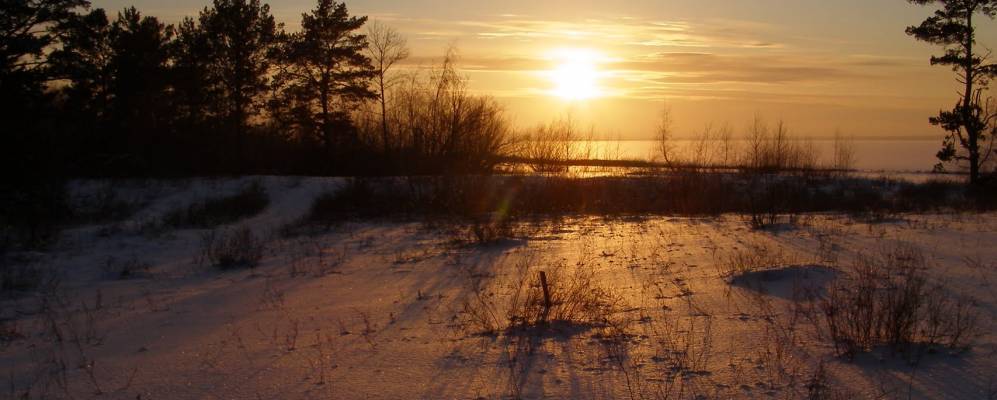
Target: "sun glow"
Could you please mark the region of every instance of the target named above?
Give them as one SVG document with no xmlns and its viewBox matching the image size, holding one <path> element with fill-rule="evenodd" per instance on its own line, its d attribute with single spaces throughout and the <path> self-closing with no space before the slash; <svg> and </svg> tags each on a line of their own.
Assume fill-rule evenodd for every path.
<svg viewBox="0 0 997 400">
<path fill-rule="evenodd" d="M 554 86 L 550 93 L 555 96 L 568 100 L 584 100 L 602 96 L 602 91 L 599 86 L 600 74 L 598 64 L 601 58 L 599 54 L 591 50 L 575 49 L 562 49 L 551 53 L 552 60 L 556 63 L 556 67 L 547 73 Z"/>
</svg>

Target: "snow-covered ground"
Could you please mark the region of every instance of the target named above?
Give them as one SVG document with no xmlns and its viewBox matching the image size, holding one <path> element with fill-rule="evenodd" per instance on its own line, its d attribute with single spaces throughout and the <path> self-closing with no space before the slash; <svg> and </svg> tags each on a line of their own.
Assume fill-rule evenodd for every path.
<svg viewBox="0 0 997 400">
<path fill-rule="evenodd" d="M 249 399 L 706 398 L 805 398 L 814 394 L 815 381 L 839 398 L 987 399 L 997 395 L 997 290 L 997 214 L 906 215 L 888 222 L 866 223 L 841 215 L 803 216 L 793 224 L 766 231 L 753 230 L 742 216 L 623 218 L 579 217 L 526 223 L 513 238 L 483 246 L 456 240 L 451 230 L 421 222 L 350 222 L 321 235 L 284 237 L 279 228 L 305 215 L 314 197 L 339 185 L 336 179 L 266 177 L 242 179 L 115 183 L 119 196 L 144 205 L 126 221 L 70 228 L 50 252 L 18 255 L 9 262 L 36 265 L 49 277 L 39 290 L 2 301 L 4 342 L 0 348 L 0 371 L 4 396 L 33 398 Z M 856 258 L 900 244 L 911 244 L 925 253 L 930 272 L 950 293 L 974 297 L 979 320 L 970 350 L 927 353 L 915 364 L 883 350 L 851 359 L 837 356 L 817 317 L 798 312 L 800 283 L 819 289 L 843 277 Z M 207 264 L 202 250 L 209 230 L 149 228 L 161 215 L 198 199 L 230 193 L 259 178 L 270 193 L 271 204 L 262 214 L 217 229 L 218 234 L 249 226 L 262 240 L 265 255 L 257 269 L 222 271 Z M 575 314 L 581 323 L 556 323 L 544 329 L 506 330 L 509 314 L 516 314 L 524 293 L 536 293 L 538 271 L 545 271 L 555 289 L 599 294 L 613 306 Z M 756 260 L 772 273 L 729 277 L 724 270 L 737 256 Z M 100 181 L 74 184 L 77 197 L 105 190 Z"/>
</svg>

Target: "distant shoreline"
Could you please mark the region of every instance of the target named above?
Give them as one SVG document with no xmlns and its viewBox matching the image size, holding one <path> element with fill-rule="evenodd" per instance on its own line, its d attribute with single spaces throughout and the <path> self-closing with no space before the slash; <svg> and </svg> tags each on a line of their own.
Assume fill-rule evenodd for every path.
<svg viewBox="0 0 997 400">
<path fill-rule="evenodd" d="M 941 136 L 936 137 L 924 136 L 889 136 L 851 137 L 845 136 L 844 139 L 852 141 L 940 141 L 944 138 Z M 570 141 L 577 142 L 656 142 L 660 140 L 656 138 L 593 138 L 591 139 L 576 139 Z M 788 140 L 797 141 L 815 140 L 818 141 L 832 141 L 836 139 L 832 136 L 821 136 L 805 137 L 796 136 L 787 138 Z M 691 136 L 679 136 L 668 139 L 675 141 L 697 141 L 702 139 Z M 749 137 L 733 137 L 729 140 L 738 141 L 742 141 L 749 140 Z M 706 140 L 712 142 L 724 140 L 719 138 L 710 138 Z"/>
</svg>

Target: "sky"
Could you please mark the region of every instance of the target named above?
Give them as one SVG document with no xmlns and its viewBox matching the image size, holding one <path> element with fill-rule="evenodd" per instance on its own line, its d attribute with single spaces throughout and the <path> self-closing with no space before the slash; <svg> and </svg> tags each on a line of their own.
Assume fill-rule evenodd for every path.
<svg viewBox="0 0 997 400">
<path fill-rule="evenodd" d="M 941 51 L 930 44 L 917 42 L 903 33 L 906 26 L 920 24 L 933 10 L 900 0 L 643 0 L 619 1 L 557 0 L 453 1 L 449 0 L 354 0 L 345 2 L 352 15 L 363 15 L 395 28 L 407 38 L 412 55 L 404 67 L 411 72 L 432 66 L 452 46 L 456 47 L 461 68 L 473 92 L 498 98 L 514 125 L 523 129 L 569 115 L 580 126 L 605 138 L 640 139 L 653 137 L 667 103 L 677 136 L 694 136 L 706 126 L 728 124 L 740 134 L 755 116 L 771 121 L 783 120 L 797 136 L 828 137 L 836 132 L 857 137 L 941 137 L 944 133 L 927 123 L 929 117 L 955 104 L 959 92 L 952 70 L 929 65 L 929 57 Z M 210 0 L 93 0 L 93 6 L 114 10 L 133 5 L 170 23 L 195 14 Z M 271 0 L 272 14 L 290 30 L 297 30 L 301 14 L 314 7 L 314 0 Z M 983 46 L 997 46 L 997 22 L 982 19 L 979 37 Z"/>
</svg>

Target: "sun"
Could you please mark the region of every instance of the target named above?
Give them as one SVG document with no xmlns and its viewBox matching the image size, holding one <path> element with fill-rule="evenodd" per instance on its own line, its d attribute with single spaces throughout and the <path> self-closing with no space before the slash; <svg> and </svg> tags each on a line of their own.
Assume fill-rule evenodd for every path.
<svg viewBox="0 0 997 400">
<path fill-rule="evenodd" d="M 551 58 L 556 64 L 555 68 L 547 72 L 554 87 L 550 92 L 554 96 L 567 100 L 585 100 L 600 97 L 603 93 L 599 86 L 600 74 L 598 64 L 601 57 L 595 51 L 583 49 L 561 49 L 551 52 Z"/>
</svg>

